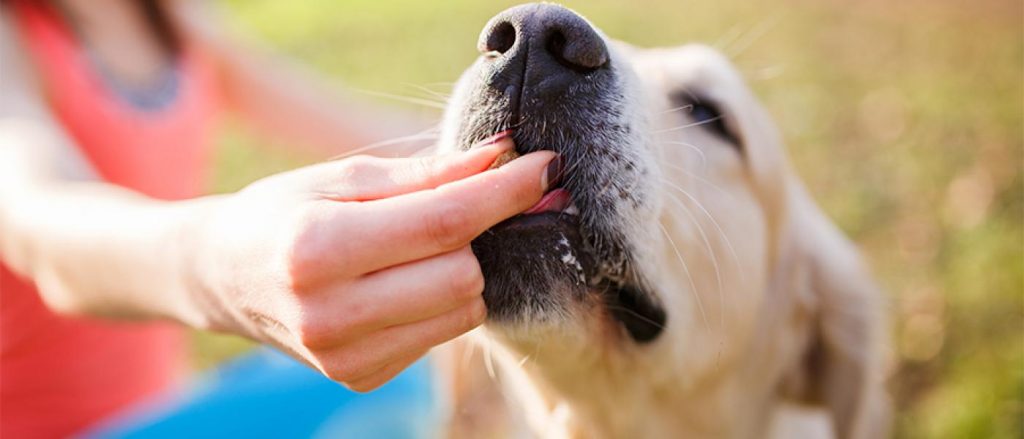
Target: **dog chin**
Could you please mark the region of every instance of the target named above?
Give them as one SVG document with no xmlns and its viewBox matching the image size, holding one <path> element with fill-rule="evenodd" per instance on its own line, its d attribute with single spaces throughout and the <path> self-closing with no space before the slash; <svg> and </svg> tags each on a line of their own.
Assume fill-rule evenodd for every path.
<svg viewBox="0 0 1024 439">
<path fill-rule="evenodd" d="M 583 355 L 591 355 L 601 350 L 597 348 L 616 344 L 615 340 L 620 338 L 617 323 L 609 319 L 601 306 L 594 302 L 567 302 L 556 312 L 546 312 L 535 315 L 524 315 L 516 321 L 497 321 L 490 318 L 483 326 L 484 332 L 489 339 L 497 342 L 511 353 L 517 360 L 529 356 L 536 363 L 537 358 L 555 358 L 560 362 Z"/>
<path fill-rule="evenodd" d="M 549 321 L 564 320 L 571 303 L 583 300 L 587 292 L 586 280 L 593 272 L 593 260 L 587 252 L 581 252 L 582 241 L 576 217 L 558 212 L 518 216 L 497 225 L 473 241 L 472 247 L 480 262 L 487 283 L 483 294 L 490 321 L 510 325 L 542 324 Z"/>
</svg>

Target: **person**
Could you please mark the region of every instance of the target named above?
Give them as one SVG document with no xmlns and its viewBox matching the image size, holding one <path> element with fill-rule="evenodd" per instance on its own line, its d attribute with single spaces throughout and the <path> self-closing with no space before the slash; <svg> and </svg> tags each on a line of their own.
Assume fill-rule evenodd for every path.
<svg viewBox="0 0 1024 439">
<path fill-rule="evenodd" d="M 413 121 L 324 91 L 316 80 L 222 33 L 213 14 L 197 2 L 149 0 L 3 0 L 0 27 L 0 344 L 0 437 L 59 437 L 74 434 L 109 413 L 173 385 L 182 374 L 182 326 L 231 333 L 271 345 L 350 388 L 363 392 L 382 385 L 432 348 L 479 325 L 485 317 L 482 273 L 468 243 L 487 228 L 536 204 L 559 169 L 552 152 L 535 152 L 492 171 L 487 167 L 513 144 L 506 132 L 466 152 L 426 158 L 379 158 L 359 156 L 317 164 L 264 178 L 235 193 L 203 196 L 211 135 L 220 114 L 229 111 L 283 144 L 304 146 L 327 156 L 419 129 Z"/>
</svg>

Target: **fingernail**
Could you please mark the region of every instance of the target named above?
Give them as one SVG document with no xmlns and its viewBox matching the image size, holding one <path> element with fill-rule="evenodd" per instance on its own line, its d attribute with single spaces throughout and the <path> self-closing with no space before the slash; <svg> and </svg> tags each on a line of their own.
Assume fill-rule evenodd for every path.
<svg viewBox="0 0 1024 439">
<path fill-rule="evenodd" d="M 542 187 L 545 192 L 559 184 L 561 180 L 563 171 L 563 163 L 561 155 L 556 155 L 548 164 L 541 178 L 541 183 Z"/>
<path fill-rule="evenodd" d="M 495 144 L 511 135 L 512 130 L 506 130 L 495 134 L 478 142 L 473 147 L 481 147 L 490 145 Z"/>
</svg>

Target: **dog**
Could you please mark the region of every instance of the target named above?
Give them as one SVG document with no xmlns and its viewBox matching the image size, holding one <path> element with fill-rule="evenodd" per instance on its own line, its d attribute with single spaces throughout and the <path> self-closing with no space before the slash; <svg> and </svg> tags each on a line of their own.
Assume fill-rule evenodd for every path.
<svg viewBox="0 0 1024 439">
<path fill-rule="evenodd" d="M 788 163 L 779 136 L 769 117 L 725 56 L 702 44 L 644 50 L 611 40 L 580 15 L 559 5 L 525 4 L 500 13 L 488 22 L 479 39 L 480 56 L 458 81 L 443 118 L 441 150 L 464 149 L 498 132 L 510 129 L 520 154 L 547 148 L 560 154 L 564 170 L 559 188 L 550 191 L 532 213 L 516 216 L 485 232 L 471 245 L 483 268 L 488 319 L 483 327 L 438 349 L 436 356 L 450 422 L 448 434 L 457 437 L 717 438 L 806 437 L 875 438 L 886 435 L 889 413 L 883 374 L 886 331 L 882 297 L 854 247 L 815 204 Z"/>
</svg>

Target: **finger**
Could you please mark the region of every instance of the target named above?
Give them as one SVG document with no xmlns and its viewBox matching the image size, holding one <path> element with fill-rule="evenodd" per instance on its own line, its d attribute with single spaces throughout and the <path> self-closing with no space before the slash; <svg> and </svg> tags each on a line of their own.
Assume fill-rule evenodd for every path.
<svg viewBox="0 0 1024 439">
<path fill-rule="evenodd" d="M 423 351 L 450 340 L 480 325 L 486 316 L 486 309 L 482 297 L 449 312 L 423 321 L 390 327 L 361 338 L 354 342 L 322 355 L 324 369 L 333 380 L 341 382 L 347 382 L 367 375 L 367 371 L 378 371 L 385 365 L 405 356 L 410 352 Z"/>
<path fill-rule="evenodd" d="M 518 158 L 501 167 L 429 190 L 348 206 L 349 210 L 340 213 L 348 218 L 333 222 L 335 227 L 320 234 L 318 255 L 329 255 L 317 262 L 324 264 L 324 268 L 344 266 L 348 270 L 363 272 L 427 257 L 462 247 L 490 227 L 533 206 L 543 197 L 547 168 L 555 156 L 551 151 L 541 151 Z"/>
<path fill-rule="evenodd" d="M 402 324 L 420 321 L 441 315 L 482 297 L 484 280 L 480 265 L 468 245 L 460 249 L 434 257 L 400 265 L 366 275 L 356 281 L 324 289 L 309 296 L 306 307 L 309 320 L 316 322 L 328 322 L 304 333 L 304 339 L 311 348 L 322 349 L 338 345 L 373 331 Z"/>
<path fill-rule="evenodd" d="M 346 384 L 349 389 L 358 392 L 368 392 L 373 390 L 388 382 L 415 362 L 424 356 L 428 351 L 424 350 L 408 356 L 388 364 L 365 377 L 355 379 Z"/>
<path fill-rule="evenodd" d="M 322 198 L 338 201 L 364 201 L 390 197 L 417 191 L 435 188 L 445 183 L 462 179 L 481 172 L 488 168 L 500 154 L 514 147 L 511 137 L 502 132 L 502 137 L 486 140 L 484 144 L 466 151 L 427 157 L 405 158 L 383 158 L 368 156 L 356 156 L 342 160 L 315 165 L 308 169 L 306 175 L 308 188 Z"/>
</svg>

